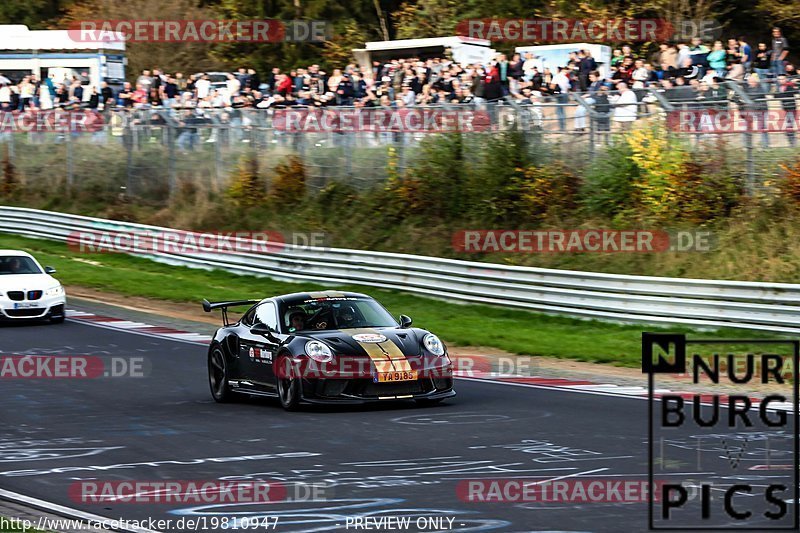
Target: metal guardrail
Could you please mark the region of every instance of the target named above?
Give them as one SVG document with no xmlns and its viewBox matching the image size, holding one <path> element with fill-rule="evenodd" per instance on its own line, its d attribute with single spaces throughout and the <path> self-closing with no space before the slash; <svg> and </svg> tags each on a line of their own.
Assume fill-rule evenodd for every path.
<svg viewBox="0 0 800 533">
<path fill-rule="evenodd" d="M 286 246 L 274 253 L 175 253 L 160 250 L 152 254 L 137 254 L 171 264 L 197 268 L 218 269 L 239 274 L 261 275 L 284 281 L 350 284 L 391 289 L 468 302 L 499 305 L 582 318 L 660 324 L 682 324 L 714 328 L 725 326 L 777 332 L 800 333 L 800 284 L 725 281 L 621 275 L 501 265 L 403 254 L 340 249 Z M 135 233 L 139 232 L 158 233 L 177 231 L 166 228 L 30 209 L 0 206 L 0 232 L 65 241 L 77 232 L 100 235 L 106 232 Z"/>
</svg>

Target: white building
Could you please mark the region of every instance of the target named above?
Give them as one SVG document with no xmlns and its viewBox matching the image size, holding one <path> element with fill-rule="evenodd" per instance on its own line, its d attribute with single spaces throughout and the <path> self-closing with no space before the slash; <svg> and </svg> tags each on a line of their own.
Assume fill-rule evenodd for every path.
<svg viewBox="0 0 800 533">
<path fill-rule="evenodd" d="M 453 60 L 463 65 L 474 63 L 487 63 L 496 56 L 497 52 L 491 48 L 491 41 L 460 36 L 368 42 L 364 49 L 353 50 L 357 62 L 362 66 L 371 66 L 373 61 L 384 61 L 413 57 L 424 59 L 436 57 L 445 57 L 448 50 Z"/>
<path fill-rule="evenodd" d="M 531 52 L 537 59 L 537 65 L 541 73 L 544 68 L 549 68 L 554 75 L 557 67 L 562 67 L 567 65 L 570 53 L 580 50 L 588 50 L 592 55 L 598 65 L 598 70 L 603 78 L 610 76 L 611 48 L 606 45 L 583 43 L 574 43 L 570 44 L 539 45 L 525 46 L 518 46 L 515 50 L 524 59 L 526 53 Z"/>
<path fill-rule="evenodd" d="M 26 75 L 35 74 L 38 78 L 52 77 L 56 83 L 77 76 L 82 79 L 83 85 L 100 87 L 101 81 L 107 81 L 111 86 L 120 87 L 124 81 L 126 60 L 124 39 L 106 42 L 87 42 L 76 39 L 73 32 L 66 30 L 30 30 L 25 25 L 0 25 L 0 73 L 15 82 Z"/>
</svg>

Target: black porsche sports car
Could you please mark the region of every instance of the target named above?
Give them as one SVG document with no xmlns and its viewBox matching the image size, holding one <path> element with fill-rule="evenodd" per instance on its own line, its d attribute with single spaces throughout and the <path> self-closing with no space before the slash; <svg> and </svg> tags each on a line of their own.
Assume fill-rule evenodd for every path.
<svg viewBox="0 0 800 533">
<path fill-rule="evenodd" d="M 224 325 L 216 331 L 208 352 L 208 372 L 212 396 L 218 402 L 229 402 L 237 393 L 278 397 L 284 409 L 293 410 L 303 403 L 341 404 L 404 399 L 430 404 L 454 396 L 452 366 L 445 345 L 431 332 L 411 327 L 412 319 L 402 314 L 397 322 L 382 305 L 367 295 L 347 292 L 326 291 L 289 294 L 264 299 L 212 303 L 203 300 L 204 311 L 222 309 Z M 238 322 L 229 323 L 226 312 L 229 307 L 251 305 Z"/>
</svg>

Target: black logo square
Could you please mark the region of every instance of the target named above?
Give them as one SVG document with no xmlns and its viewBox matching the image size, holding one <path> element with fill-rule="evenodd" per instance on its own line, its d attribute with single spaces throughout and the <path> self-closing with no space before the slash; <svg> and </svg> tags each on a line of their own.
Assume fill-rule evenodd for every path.
<svg viewBox="0 0 800 533">
<path fill-rule="evenodd" d="M 643 332 L 642 337 L 642 371 L 647 374 L 660 373 L 686 373 L 686 337 L 682 334 L 650 333 Z M 658 360 L 653 360 L 655 355 Z"/>
</svg>

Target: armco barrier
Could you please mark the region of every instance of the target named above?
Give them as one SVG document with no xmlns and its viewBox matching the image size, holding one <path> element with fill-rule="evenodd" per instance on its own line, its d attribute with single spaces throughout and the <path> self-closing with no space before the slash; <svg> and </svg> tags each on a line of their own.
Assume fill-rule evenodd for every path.
<svg viewBox="0 0 800 533">
<path fill-rule="evenodd" d="M 549 313 L 608 320 L 717 327 L 723 326 L 791 333 L 800 333 L 800 284 L 727 281 L 634 276 L 511 266 L 402 254 L 340 249 L 309 248 L 286 246 L 283 250 L 273 253 L 199 253 L 185 254 L 160 252 L 146 256 L 172 264 L 201 268 L 214 268 L 240 274 L 262 275 L 285 281 L 308 281 L 323 284 L 349 284 L 393 289 L 468 302 L 502 305 Z M 0 232 L 65 241 L 71 232 L 166 232 L 166 228 L 30 209 L 0 206 Z"/>
</svg>

